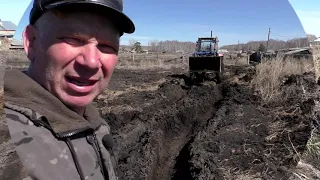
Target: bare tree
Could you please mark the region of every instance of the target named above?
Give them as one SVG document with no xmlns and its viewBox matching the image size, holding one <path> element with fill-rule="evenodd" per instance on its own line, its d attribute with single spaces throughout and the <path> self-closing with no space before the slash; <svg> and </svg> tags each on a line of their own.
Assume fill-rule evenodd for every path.
<svg viewBox="0 0 320 180">
<path fill-rule="evenodd" d="M 129 42 L 129 46 L 132 47 L 138 42 L 138 41 L 134 39 L 130 39 Z"/>
<path fill-rule="evenodd" d="M 300 38 L 296 38 L 288 40 L 287 41 L 270 39 L 269 42 L 269 48 L 267 49 L 276 50 L 290 48 L 302 47 L 306 47 L 310 45 L 309 44 L 310 41 L 315 39 L 316 37 L 313 35 L 306 35 L 306 37 Z M 257 50 L 261 44 L 265 45 L 266 43 L 266 41 L 250 41 L 245 44 L 240 44 L 243 48 L 244 47 L 243 49 L 248 51 Z M 238 44 L 232 44 L 230 45 L 226 45 L 219 48 L 223 49 L 227 49 L 229 51 L 235 51 L 238 45 Z"/>
<path fill-rule="evenodd" d="M 158 51 L 158 47 L 157 49 L 158 45 L 158 41 L 156 40 L 152 40 L 148 42 L 149 50 L 154 51 Z"/>
</svg>

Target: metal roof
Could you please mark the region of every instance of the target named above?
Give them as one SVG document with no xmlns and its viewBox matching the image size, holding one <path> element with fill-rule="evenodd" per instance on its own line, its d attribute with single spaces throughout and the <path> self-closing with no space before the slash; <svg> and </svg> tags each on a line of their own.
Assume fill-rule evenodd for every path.
<svg viewBox="0 0 320 180">
<path fill-rule="evenodd" d="M 15 39 L 12 39 L 11 46 L 23 46 L 23 42 L 19 40 Z"/>
<path fill-rule="evenodd" d="M 10 21 L 1 21 L 0 19 L 0 30 L 16 30 L 17 26 L 13 23 Z"/>
<path fill-rule="evenodd" d="M 14 36 L 15 32 L 9 31 L 5 32 L 7 31 L 3 32 L 0 32 L 0 37 L 5 37 L 6 35 L 6 37 L 10 36 Z"/>
<path fill-rule="evenodd" d="M 293 54 L 305 51 L 308 51 L 309 53 L 309 49 L 305 48 L 300 48 L 302 49 L 299 49 L 287 52 L 284 54 L 290 55 L 288 54 Z"/>
<path fill-rule="evenodd" d="M 313 41 L 316 42 L 320 41 L 320 38 L 317 38 L 317 39 Z"/>
</svg>

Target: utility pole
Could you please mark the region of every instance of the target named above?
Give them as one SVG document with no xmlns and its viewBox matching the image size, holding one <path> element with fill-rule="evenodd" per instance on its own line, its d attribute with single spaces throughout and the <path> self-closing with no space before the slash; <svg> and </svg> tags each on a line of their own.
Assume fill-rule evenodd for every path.
<svg viewBox="0 0 320 180">
<path fill-rule="evenodd" d="M 270 27 L 268 33 L 268 38 L 267 42 L 266 53 L 268 50 L 269 43 L 270 37 Z"/>
<path fill-rule="evenodd" d="M 212 40 L 210 40 L 210 51 L 212 51 Z M 212 37 L 212 29 L 211 31 L 211 39 Z"/>
</svg>

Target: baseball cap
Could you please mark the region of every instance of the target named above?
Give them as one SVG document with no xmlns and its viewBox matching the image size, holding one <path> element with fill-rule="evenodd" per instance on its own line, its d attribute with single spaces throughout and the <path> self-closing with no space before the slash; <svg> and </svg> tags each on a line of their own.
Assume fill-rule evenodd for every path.
<svg viewBox="0 0 320 180">
<path fill-rule="evenodd" d="M 135 25 L 129 17 L 123 13 L 123 4 L 122 0 L 34 0 L 33 7 L 30 12 L 29 20 L 30 24 L 34 24 L 39 17 L 45 12 L 51 9 L 68 6 L 76 9 L 81 6 L 86 9 L 92 8 L 103 13 L 103 14 L 108 15 L 114 19 L 113 21 L 121 33 L 121 34 L 125 33 L 132 34 L 135 30 Z"/>
</svg>

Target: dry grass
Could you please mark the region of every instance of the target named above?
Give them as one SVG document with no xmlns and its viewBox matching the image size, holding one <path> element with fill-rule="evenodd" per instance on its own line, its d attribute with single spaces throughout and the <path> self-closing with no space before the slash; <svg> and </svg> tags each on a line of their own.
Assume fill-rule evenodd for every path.
<svg viewBox="0 0 320 180">
<path fill-rule="evenodd" d="M 0 51 L 0 55 L 6 58 L 7 62 L 28 62 L 28 60 L 26 56 L 25 51 L 21 50 L 2 50 L 4 51 Z"/>
<path fill-rule="evenodd" d="M 10 46 L 10 42 L 4 39 L 0 38 L 0 51 L 5 51 L 9 50 Z"/>
<path fill-rule="evenodd" d="M 120 69 L 132 69 L 136 70 L 151 69 L 161 69 L 182 68 L 188 68 L 188 55 L 184 55 L 180 54 L 176 53 L 178 54 L 134 54 L 136 55 L 130 54 L 120 54 L 119 57 L 119 62 L 117 68 Z"/>
<path fill-rule="evenodd" d="M 318 81 L 320 74 L 320 45 L 313 45 L 312 47 L 311 45 L 311 50 L 313 55 L 314 65 L 316 77 L 316 81 Z"/>
<path fill-rule="evenodd" d="M 118 69 L 145 70 L 143 69 L 160 69 L 183 68 L 188 68 L 188 55 L 183 55 L 178 53 L 174 54 L 175 53 L 169 54 L 135 54 L 134 56 L 130 53 L 119 53 L 119 62 L 117 66 Z M 24 68 L 28 66 L 29 62 L 26 56 L 24 51 L 20 50 L 6 50 L 4 51 L 0 51 L 0 57 L 6 60 L 6 68 Z"/>
<path fill-rule="evenodd" d="M 9 47 L 11 46 L 7 45 L 0 45 L 0 51 L 5 51 L 9 50 Z"/>
<path fill-rule="evenodd" d="M 309 154 L 319 158 L 320 156 L 320 135 L 317 129 L 313 129 L 311 133 L 310 137 L 307 143 L 307 144 L 306 148 L 307 146 L 308 153 L 311 153 Z"/>
<path fill-rule="evenodd" d="M 179 61 L 171 62 L 167 62 L 164 60 L 149 60 L 151 61 L 145 60 L 141 60 L 143 61 L 135 62 L 129 62 L 127 61 L 123 62 L 123 61 L 118 64 L 117 68 L 120 69 L 127 69 L 136 70 L 153 69 L 162 69 L 181 68 L 188 68 L 188 66 L 187 62 Z"/>
<path fill-rule="evenodd" d="M 224 64 L 227 65 L 234 65 L 239 66 L 246 65 L 250 64 L 248 62 L 248 58 L 246 57 L 231 59 L 226 56 L 224 58 Z"/>
<path fill-rule="evenodd" d="M 0 89 L 0 118 L 3 116 L 4 112 L 4 107 L 3 109 L 4 103 L 4 99 L 3 94 L 4 90 L 2 86 Z"/>
<path fill-rule="evenodd" d="M 265 102 L 270 102 L 278 99 L 281 94 L 280 87 L 283 81 L 284 77 L 289 75 L 300 74 L 311 71 L 313 68 L 313 61 L 304 59 L 299 60 L 295 59 L 289 59 L 283 60 L 283 56 L 279 56 L 274 59 L 267 61 L 263 61 L 256 66 L 256 74 L 251 83 L 252 88 L 260 95 Z"/>
<path fill-rule="evenodd" d="M 22 50 L 7 50 L 3 51 L 0 51 L 0 59 L 2 59 L 7 63 L 5 63 L 7 68 L 24 68 L 28 66 L 29 65 L 29 61 L 26 56 L 25 52 Z"/>
</svg>

